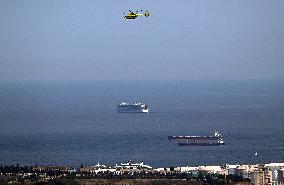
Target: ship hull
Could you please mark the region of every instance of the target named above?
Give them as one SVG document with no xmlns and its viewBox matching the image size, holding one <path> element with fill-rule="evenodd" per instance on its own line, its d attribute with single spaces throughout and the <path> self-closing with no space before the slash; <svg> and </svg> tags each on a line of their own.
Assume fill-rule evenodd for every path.
<svg viewBox="0 0 284 185">
<path fill-rule="evenodd" d="M 178 143 L 179 146 L 216 146 L 225 145 L 225 143 Z"/>
<path fill-rule="evenodd" d="M 117 112 L 120 113 L 149 113 L 149 110 L 143 110 L 145 109 L 141 110 L 119 110 L 118 108 Z"/>
<path fill-rule="evenodd" d="M 217 140 L 221 138 L 222 137 L 208 136 L 168 136 L 168 139 L 171 140 Z"/>
</svg>

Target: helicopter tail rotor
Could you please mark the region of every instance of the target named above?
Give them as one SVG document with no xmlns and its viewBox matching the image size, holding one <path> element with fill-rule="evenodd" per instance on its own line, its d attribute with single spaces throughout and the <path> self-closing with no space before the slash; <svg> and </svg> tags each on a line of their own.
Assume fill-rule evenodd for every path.
<svg viewBox="0 0 284 185">
<path fill-rule="evenodd" d="M 146 17 L 150 16 L 150 14 L 148 10 L 146 10 L 144 14 L 145 18 Z"/>
</svg>

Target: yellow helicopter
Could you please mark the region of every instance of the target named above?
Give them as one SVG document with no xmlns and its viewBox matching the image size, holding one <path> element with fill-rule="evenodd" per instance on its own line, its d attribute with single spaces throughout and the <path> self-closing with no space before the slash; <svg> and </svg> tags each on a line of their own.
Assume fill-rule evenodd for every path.
<svg viewBox="0 0 284 185">
<path fill-rule="evenodd" d="M 143 16 L 147 17 L 151 15 L 150 14 L 148 10 L 147 10 L 143 13 L 138 13 L 139 11 L 136 11 L 136 13 L 132 12 L 134 11 L 129 10 L 130 13 L 129 13 L 123 17 L 126 19 L 135 19 L 139 16 Z M 142 12 L 144 11 L 142 10 L 140 11 Z M 127 13 L 122 13 L 125 14 Z"/>
</svg>

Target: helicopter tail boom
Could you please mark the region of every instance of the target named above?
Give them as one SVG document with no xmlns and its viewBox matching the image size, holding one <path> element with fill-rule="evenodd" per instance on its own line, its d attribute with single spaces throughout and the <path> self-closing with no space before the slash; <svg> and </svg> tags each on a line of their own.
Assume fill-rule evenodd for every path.
<svg viewBox="0 0 284 185">
<path fill-rule="evenodd" d="M 140 14 L 137 13 L 138 16 L 143 16 L 147 17 L 151 15 L 150 14 L 148 10 L 146 11 L 144 12 L 146 13 Z"/>
</svg>

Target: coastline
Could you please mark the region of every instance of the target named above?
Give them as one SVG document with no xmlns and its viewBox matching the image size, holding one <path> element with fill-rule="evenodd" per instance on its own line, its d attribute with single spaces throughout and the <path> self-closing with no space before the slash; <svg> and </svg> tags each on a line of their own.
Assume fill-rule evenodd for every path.
<svg viewBox="0 0 284 185">
<path fill-rule="evenodd" d="M 161 184 L 165 185 L 170 184 L 175 184 L 179 185 L 188 184 L 196 185 L 203 184 L 241 184 L 245 185 L 250 183 L 254 184 L 260 181 L 264 183 L 284 183 L 284 163 L 254 164 L 235 164 L 233 165 L 225 164 L 217 166 L 179 167 L 153 168 L 150 166 L 143 163 L 132 163 L 132 161 L 128 161 L 127 163 L 122 163 L 113 167 L 98 164 L 94 166 L 85 166 L 82 164 L 80 168 L 74 168 L 67 166 L 23 166 L 17 165 L 8 166 L 1 164 L 0 169 L 0 185 L 9 184 L 20 184 L 51 185 L 57 184 L 64 185 L 66 184 L 73 185 L 113 184 L 118 185 L 126 184 L 131 185 L 139 184 L 144 185 L 153 184 L 157 185 Z"/>
</svg>

